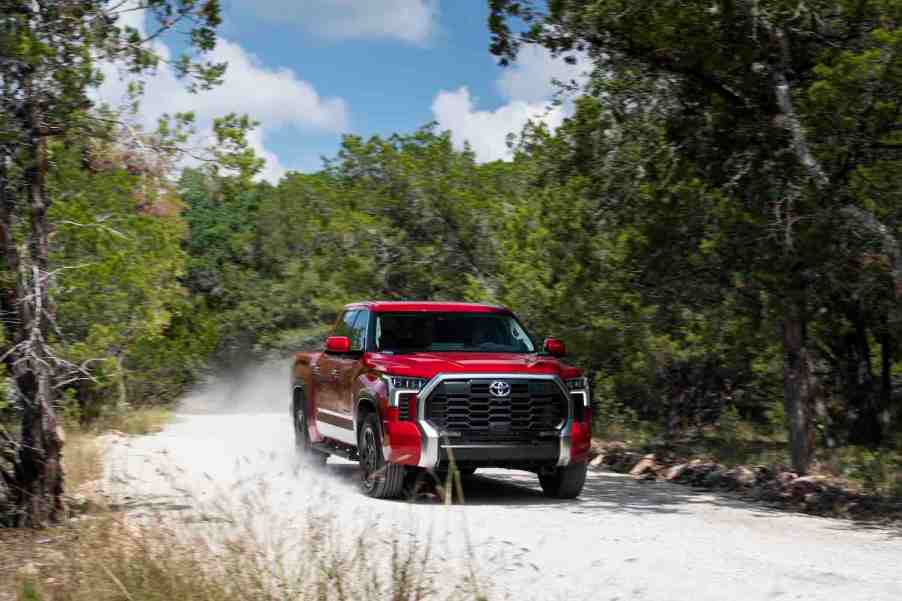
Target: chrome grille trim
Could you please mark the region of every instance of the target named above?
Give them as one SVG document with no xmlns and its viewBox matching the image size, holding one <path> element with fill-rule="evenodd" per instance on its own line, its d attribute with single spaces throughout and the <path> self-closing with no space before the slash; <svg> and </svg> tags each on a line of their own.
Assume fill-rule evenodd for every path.
<svg viewBox="0 0 902 601">
<path fill-rule="evenodd" d="M 558 432 L 560 448 L 557 466 L 566 466 L 570 463 L 571 433 L 574 417 L 573 401 L 569 391 L 559 376 L 551 374 L 541 374 L 466 372 L 468 373 L 443 373 L 435 375 L 418 394 L 416 422 L 421 433 L 421 450 L 419 466 L 433 469 L 439 462 L 440 434 L 432 423 L 426 419 L 426 401 L 439 385 L 448 380 L 538 380 L 551 381 L 555 383 L 566 402 L 567 410 L 563 423 Z M 446 438 L 446 443 L 451 442 Z"/>
</svg>

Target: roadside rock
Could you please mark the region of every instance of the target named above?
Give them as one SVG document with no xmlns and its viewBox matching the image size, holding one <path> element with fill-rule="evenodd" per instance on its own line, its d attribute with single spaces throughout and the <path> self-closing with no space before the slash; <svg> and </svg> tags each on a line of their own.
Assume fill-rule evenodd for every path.
<svg viewBox="0 0 902 601">
<path fill-rule="evenodd" d="M 719 464 L 708 462 L 702 462 L 698 460 L 694 460 L 683 466 L 681 470 L 676 470 L 673 480 L 676 482 L 688 484 L 693 486 L 708 487 L 717 487 L 725 468 Z"/>
<path fill-rule="evenodd" d="M 704 476 L 701 482 L 702 486 L 709 488 L 715 488 L 723 485 L 724 481 L 725 472 L 722 466 L 715 464 Z"/>
<path fill-rule="evenodd" d="M 639 476 L 649 473 L 655 473 L 657 466 L 654 454 L 647 454 L 629 470 L 630 475 Z"/>
<path fill-rule="evenodd" d="M 650 482 L 662 479 L 685 485 L 709 489 L 719 489 L 737 492 L 745 499 L 813 514 L 869 519 L 873 516 L 892 516 L 902 520 L 902 504 L 860 494 L 849 488 L 848 483 L 824 476 L 801 476 L 784 465 L 737 466 L 729 469 L 715 462 L 698 459 L 687 460 L 666 448 L 647 447 L 655 453 L 642 453 L 631 451 L 622 443 L 593 443 L 593 450 L 599 453 L 591 461 L 592 467 L 601 467 L 617 472 L 630 474 L 642 482 Z"/>
<path fill-rule="evenodd" d="M 751 470 L 743 466 L 738 466 L 726 471 L 721 477 L 720 485 L 730 490 L 736 490 L 751 487 L 756 482 L 756 474 Z"/>
<path fill-rule="evenodd" d="M 634 452 L 623 451 L 618 449 L 613 449 L 604 455 L 604 464 L 614 471 L 622 473 L 628 472 L 640 461 L 642 456 Z"/>
<path fill-rule="evenodd" d="M 672 466 L 664 472 L 664 478 L 667 480 L 678 480 L 682 474 L 687 468 L 688 464 L 683 463 Z"/>
<path fill-rule="evenodd" d="M 811 476 L 797 478 L 792 480 L 786 485 L 792 497 L 797 500 L 803 500 L 809 495 L 820 493 L 824 490 L 823 479 Z"/>
<path fill-rule="evenodd" d="M 782 485 L 787 485 L 794 480 L 798 478 L 798 474 L 791 472 L 782 472 L 776 475 L 777 481 Z"/>
</svg>

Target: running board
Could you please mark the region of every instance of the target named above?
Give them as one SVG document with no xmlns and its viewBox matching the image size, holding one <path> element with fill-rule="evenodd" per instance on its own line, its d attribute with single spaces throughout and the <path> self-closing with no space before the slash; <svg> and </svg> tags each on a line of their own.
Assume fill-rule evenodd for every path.
<svg viewBox="0 0 902 601">
<path fill-rule="evenodd" d="M 324 442 L 314 443 L 311 445 L 313 449 L 325 453 L 332 455 L 336 455 L 352 461 L 359 461 L 359 456 L 356 448 L 337 443 L 333 443 L 331 442 Z"/>
</svg>

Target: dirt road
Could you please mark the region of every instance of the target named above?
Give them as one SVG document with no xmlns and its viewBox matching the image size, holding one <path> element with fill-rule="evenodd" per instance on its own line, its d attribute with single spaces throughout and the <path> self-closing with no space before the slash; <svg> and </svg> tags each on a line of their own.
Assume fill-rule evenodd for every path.
<svg viewBox="0 0 902 601">
<path fill-rule="evenodd" d="M 466 536 L 481 575 L 495 583 L 492 598 L 624 600 L 629 599 L 710 601 L 776 599 L 895 601 L 902 599 L 902 533 L 865 528 L 847 522 L 782 513 L 667 483 L 646 483 L 610 473 L 593 472 L 578 502 L 556 502 L 543 497 L 534 475 L 500 470 L 482 470 L 465 485 L 466 505 L 447 507 L 433 501 L 393 502 L 370 500 L 358 492 L 355 465 L 332 458 L 324 474 L 294 467 L 290 420 L 283 414 L 180 415 L 176 422 L 161 434 L 122 441 L 110 447 L 108 466 L 113 495 L 136 505 L 194 511 L 201 499 L 237 498 L 252 490 L 265 492 L 267 508 L 278 516 L 304 515 L 310 508 L 333 512 L 340 527 L 350 532 L 369 527 L 395 532 L 428 532 L 439 542 L 438 557 L 451 562 L 465 562 Z"/>
</svg>

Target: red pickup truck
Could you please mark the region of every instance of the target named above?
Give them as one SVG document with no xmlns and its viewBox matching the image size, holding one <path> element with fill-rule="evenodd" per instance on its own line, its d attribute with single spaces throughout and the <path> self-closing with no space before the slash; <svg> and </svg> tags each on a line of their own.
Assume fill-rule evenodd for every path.
<svg viewBox="0 0 902 601">
<path fill-rule="evenodd" d="M 330 453 L 361 462 L 363 491 L 374 498 L 400 497 L 409 478 L 419 472 L 445 473 L 454 466 L 463 476 L 487 466 L 536 471 L 545 495 L 557 498 L 576 498 L 585 483 L 590 438 L 591 410 L 588 382 L 581 371 L 560 361 L 566 351 L 562 341 L 547 338 L 540 350 L 512 312 L 506 308 L 483 304 L 448 302 L 391 302 L 359 302 L 345 307 L 322 351 L 297 353 L 293 364 L 291 412 L 298 452 L 310 462 L 323 464 Z"/>
</svg>

